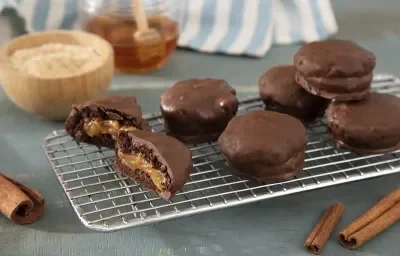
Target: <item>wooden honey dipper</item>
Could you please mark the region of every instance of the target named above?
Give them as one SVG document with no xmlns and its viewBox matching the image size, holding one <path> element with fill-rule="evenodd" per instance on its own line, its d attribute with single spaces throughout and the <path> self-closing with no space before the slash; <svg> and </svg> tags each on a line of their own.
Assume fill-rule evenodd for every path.
<svg viewBox="0 0 400 256">
<path fill-rule="evenodd" d="M 133 15 L 139 29 L 133 34 L 136 50 L 137 56 L 142 63 L 153 58 L 166 55 L 166 48 L 163 39 L 160 33 L 155 29 L 149 27 L 148 20 L 144 9 L 142 0 L 132 0 L 133 6 L 132 15 Z"/>
</svg>

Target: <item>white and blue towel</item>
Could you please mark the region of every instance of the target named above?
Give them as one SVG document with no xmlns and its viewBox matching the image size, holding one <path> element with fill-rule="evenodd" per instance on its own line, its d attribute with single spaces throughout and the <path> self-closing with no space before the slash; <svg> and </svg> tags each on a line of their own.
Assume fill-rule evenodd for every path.
<svg viewBox="0 0 400 256">
<path fill-rule="evenodd" d="M 201 52 L 220 53 L 235 55 L 247 55 L 257 57 L 262 57 L 267 53 L 273 44 L 290 44 L 328 39 L 338 31 L 336 20 L 329 0 L 175 0 L 181 8 L 180 22 L 181 34 L 178 43 L 180 47 L 190 48 Z M 15 8 L 21 17 L 25 18 L 27 32 L 40 31 L 48 29 L 68 29 L 77 28 L 78 16 L 78 1 L 84 0 L 0 0 L 0 8 L 6 6 Z M 108 0 L 112 1 L 122 1 L 120 0 Z"/>
</svg>

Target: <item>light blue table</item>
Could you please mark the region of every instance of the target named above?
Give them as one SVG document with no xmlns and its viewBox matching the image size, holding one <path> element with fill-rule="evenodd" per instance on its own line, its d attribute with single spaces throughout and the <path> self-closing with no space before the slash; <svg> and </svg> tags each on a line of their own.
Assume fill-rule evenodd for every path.
<svg viewBox="0 0 400 256">
<path fill-rule="evenodd" d="M 0 256 L 7 255 L 86 255 L 90 256 L 107 255 L 191 255 L 308 255 L 302 247 L 307 236 L 322 213 L 327 207 L 337 201 L 343 202 L 346 208 L 344 216 L 335 233 L 356 218 L 383 196 L 400 185 L 400 174 L 393 175 L 289 196 L 186 218 L 113 233 L 96 233 L 84 228 L 75 215 L 46 159 L 41 147 L 41 139 L 54 129 L 62 128 L 62 124 L 42 121 L 20 111 L 8 101 L 0 89 L 0 169 L 7 174 L 39 190 L 47 200 L 45 215 L 36 223 L 28 226 L 17 226 L 12 224 L 5 218 L 0 216 Z M 255 83 L 262 72 L 273 65 L 291 63 L 298 46 L 276 47 L 262 60 L 234 57 L 209 55 L 180 50 L 175 53 L 164 69 L 151 75 L 135 76 L 116 76 L 111 93 L 128 93 L 137 95 L 145 112 L 158 111 L 158 98 L 163 89 L 157 87 L 170 85 L 171 81 L 193 77 L 224 77 L 239 90 L 241 95 L 256 93 Z M 334 5 L 340 28 L 339 38 L 353 39 L 376 53 L 378 61 L 376 71 L 399 74 L 400 32 L 400 0 L 385 1 L 361 0 L 353 1 L 335 0 Z M 353 252 L 340 246 L 335 237 L 331 237 L 322 255 L 400 255 L 400 225 L 396 224 L 380 235 Z M 6 39 L 3 19 L 0 23 L 0 42 Z M 12 24 L 18 24 L 12 13 L 6 11 L 5 16 L 12 19 Z M 152 89 L 131 89 L 149 85 Z M 9 32 L 15 36 L 19 32 L 14 29 Z"/>
</svg>

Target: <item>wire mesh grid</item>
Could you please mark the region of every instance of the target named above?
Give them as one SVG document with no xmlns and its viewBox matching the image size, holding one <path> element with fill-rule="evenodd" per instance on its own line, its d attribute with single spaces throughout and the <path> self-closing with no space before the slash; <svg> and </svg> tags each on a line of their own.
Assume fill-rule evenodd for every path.
<svg viewBox="0 0 400 256">
<path fill-rule="evenodd" d="M 43 146 L 46 154 L 72 206 L 82 223 L 89 228 L 101 231 L 113 231 L 130 227 L 143 225 L 256 201 L 315 189 L 374 177 L 393 173 L 400 172 L 400 150 L 387 155 L 372 155 L 362 156 L 352 152 L 336 148 L 330 139 L 327 130 L 326 120 L 322 119 L 316 123 L 307 126 L 307 133 L 309 141 L 306 151 L 305 167 L 290 181 L 268 184 L 245 180 L 230 174 L 227 164 L 220 152 L 217 143 L 209 143 L 197 145 L 190 145 L 193 157 L 194 166 L 190 178 L 181 190 L 169 201 L 160 198 L 153 193 L 138 185 L 133 181 L 116 173 L 114 169 L 114 151 L 76 142 L 63 131 L 55 131 L 44 139 Z M 400 79 L 391 75 L 374 75 L 373 90 L 400 95 Z M 264 107 L 262 103 L 257 97 L 242 100 L 239 109 L 239 114 Z M 146 116 L 154 132 L 163 132 L 162 121 L 160 114 Z"/>
</svg>

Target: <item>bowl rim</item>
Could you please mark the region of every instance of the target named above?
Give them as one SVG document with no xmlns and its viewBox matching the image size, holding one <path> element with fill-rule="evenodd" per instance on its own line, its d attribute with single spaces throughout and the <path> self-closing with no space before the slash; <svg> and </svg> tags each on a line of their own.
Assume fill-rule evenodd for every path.
<svg viewBox="0 0 400 256">
<path fill-rule="evenodd" d="M 62 79 L 73 79 L 89 73 L 94 73 L 100 70 L 105 64 L 111 60 L 111 61 L 114 66 L 113 59 L 114 51 L 112 45 L 108 41 L 101 37 L 95 34 L 83 31 L 78 30 L 56 29 L 54 30 L 49 30 L 36 32 L 32 32 L 21 35 L 10 40 L 4 44 L 0 48 L 0 69 L 7 69 L 7 72 L 10 72 L 24 78 L 28 78 L 49 81 L 54 81 Z M 71 75 L 67 75 L 55 77 L 39 77 L 28 73 L 22 72 L 16 69 L 10 65 L 9 56 L 7 52 L 10 47 L 18 41 L 25 40 L 30 37 L 47 35 L 49 34 L 55 34 L 74 35 L 72 34 L 79 35 L 79 34 L 91 37 L 97 40 L 102 42 L 106 45 L 108 50 L 101 64 L 91 68 L 83 72 L 77 74 Z M 19 49 L 25 49 L 24 47 Z M 1 82 L 1 76 L 0 79 Z"/>
</svg>

